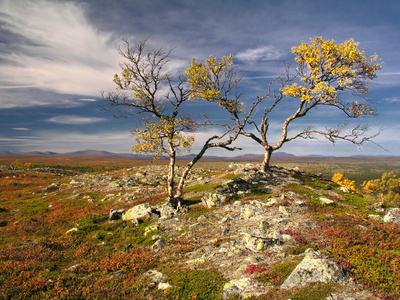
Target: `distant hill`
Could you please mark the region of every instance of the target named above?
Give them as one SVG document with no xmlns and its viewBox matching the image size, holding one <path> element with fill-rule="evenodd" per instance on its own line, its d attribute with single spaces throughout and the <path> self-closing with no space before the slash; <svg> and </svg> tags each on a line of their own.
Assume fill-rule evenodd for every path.
<svg viewBox="0 0 400 300">
<path fill-rule="evenodd" d="M 48 151 L 33 151 L 29 152 L 7 151 L 0 151 L 0 156 L 16 156 L 14 157 L 23 156 L 40 156 L 63 157 L 105 157 L 125 159 L 148 160 L 154 157 L 150 155 L 136 155 L 132 153 L 115 153 L 106 151 L 92 150 L 81 150 L 79 151 L 60 153 Z M 263 154 L 245 154 L 232 157 L 208 156 L 206 155 L 202 158 L 210 160 L 216 159 L 223 160 L 240 160 L 245 161 L 258 160 L 262 160 L 264 156 Z M 295 155 L 282 152 L 277 152 L 273 154 L 274 158 L 284 158 L 295 157 Z M 191 159 L 197 155 L 195 154 L 190 154 L 185 156 L 177 157 L 177 159 L 181 160 L 187 159 Z"/>
<path fill-rule="evenodd" d="M 139 157 L 140 156 L 129 153 L 114 153 L 105 151 L 91 150 L 82 150 L 80 151 L 68 152 L 64 153 L 60 153 L 48 151 L 35 151 L 29 152 L 7 151 L 0 151 L 0 156 L 43 156 L 64 157 L 115 157 L 128 158 L 130 159 Z"/>
<path fill-rule="evenodd" d="M 33 151 L 29 152 L 7 151 L 0 151 L 0 156 L 19 157 L 47 157 L 98 157 L 122 159 L 137 160 L 153 160 L 153 155 L 136 155 L 132 153 L 117 153 L 105 151 L 93 150 L 87 149 L 89 150 L 84 150 L 61 153 L 49 151 Z M 201 159 L 211 161 L 217 160 L 220 161 L 262 161 L 264 157 L 264 154 L 245 154 L 231 157 L 211 156 L 206 155 Z M 299 156 L 283 152 L 274 152 L 272 158 L 275 159 L 294 159 L 298 158 L 315 159 L 321 159 L 334 158 L 334 156 L 315 155 Z M 176 160 L 189 160 L 195 157 L 197 154 L 191 154 L 184 156 L 178 156 Z M 372 156 L 354 155 L 347 158 L 362 159 L 369 157 L 379 157 L 377 156 Z M 163 157 L 159 158 L 164 161 L 167 157 Z"/>
</svg>

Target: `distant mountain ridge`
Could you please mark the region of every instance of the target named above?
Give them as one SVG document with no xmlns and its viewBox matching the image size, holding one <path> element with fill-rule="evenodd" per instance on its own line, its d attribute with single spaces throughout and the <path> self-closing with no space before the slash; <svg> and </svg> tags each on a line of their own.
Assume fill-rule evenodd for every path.
<svg viewBox="0 0 400 300">
<path fill-rule="evenodd" d="M 114 158 L 137 159 L 152 159 L 153 156 L 149 155 L 136 155 L 132 153 L 117 153 L 105 151 L 93 150 L 87 149 L 89 150 L 82 150 L 70 152 L 61 153 L 49 151 L 33 151 L 29 152 L 9 151 L 0 151 L 0 156 L 39 156 L 62 157 L 109 157 Z M 215 158 L 224 159 L 229 159 L 254 160 L 262 160 L 264 156 L 263 154 L 245 154 L 232 157 L 204 156 L 205 159 Z M 273 157 L 295 157 L 295 155 L 283 152 L 276 152 Z M 196 154 L 190 154 L 190 155 L 178 157 L 178 159 L 184 159 L 193 158 Z"/>
<path fill-rule="evenodd" d="M 0 151 L 0 156 L 19 157 L 37 156 L 44 157 L 102 157 L 137 160 L 153 160 L 153 155 L 136 155 L 132 153 L 116 153 L 107 151 L 93 150 L 87 149 L 89 150 L 82 150 L 62 153 L 50 151 L 33 151 L 29 152 L 9 151 Z M 232 157 L 222 156 L 210 156 L 204 155 L 203 160 L 213 160 L 217 159 L 221 161 L 237 160 L 244 161 L 258 161 L 264 159 L 264 154 L 244 154 Z M 335 156 L 319 155 L 296 155 L 284 152 L 273 152 L 273 158 L 289 159 L 298 157 L 315 158 L 315 159 L 322 158 L 336 157 Z M 176 157 L 179 160 L 186 160 L 194 158 L 196 154 L 188 154 L 190 155 Z M 356 158 L 375 157 L 370 155 L 355 155 L 347 157 L 351 158 Z M 167 159 L 167 157 L 163 157 L 160 159 Z M 385 157 L 377 155 L 376 157 Z M 396 157 L 395 155 L 390 157 Z"/>
</svg>

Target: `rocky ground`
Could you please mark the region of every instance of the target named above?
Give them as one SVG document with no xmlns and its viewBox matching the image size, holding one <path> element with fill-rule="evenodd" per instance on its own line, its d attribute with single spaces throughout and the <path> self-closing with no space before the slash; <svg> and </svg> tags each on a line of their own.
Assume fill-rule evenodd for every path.
<svg viewBox="0 0 400 300">
<path fill-rule="evenodd" d="M 219 270 L 226 280 L 222 294 L 223 299 L 238 299 L 265 294 L 272 290 L 282 290 L 296 288 L 319 282 L 326 283 L 332 282 L 337 283 L 335 290 L 325 299 L 379 299 L 370 291 L 355 282 L 342 267 L 329 258 L 329 253 L 325 253 L 320 245 L 326 242 L 324 236 L 320 234 L 321 228 L 305 201 L 304 197 L 286 189 L 288 183 L 303 184 L 298 178 L 303 175 L 299 170 L 274 167 L 273 172 L 261 173 L 252 165 L 240 165 L 234 164 L 229 166 L 230 176 L 226 172 L 214 173 L 209 177 L 207 170 L 197 169 L 189 177 L 185 199 L 193 199 L 183 202 L 181 208 L 175 209 L 167 204 L 143 203 L 137 204 L 136 200 L 145 194 L 149 195 L 163 192 L 163 184 L 166 172 L 163 166 L 144 167 L 128 170 L 118 178 L 105 175 L 84 175 L 74 177 L 70 184 L 79 194 L 79 189 L 90 187 L 92 191 L 96 190 L 109 191 L 103 201 L 113 200 L 115 209 L 110 210 L 110 222 L 121 219 L 138 225 L 143 219 L 152 219 L 156 220 L 146 229 L 145 235 L 151 235 L 154 242 L 152 250 L 166 260 L 178 260 L 183 268 L 207 270 Z M 294 262 L 298 265 L 278 286 L 259 280 L 260 274 L 278 264 L 282 265 L 287 262 Z M 154 289 L 166 290 L 172 287 L 167 277 L 158 270 L 154 269 L 143 275 L 151 278 L 149 285 Z M 309 187 L 312 191 L 321 195 L 320 201 L 326 205 L 330 205 L 342 195 L 338 192 Z M 176 253 L 181 252 L 182 244 L 176 241 L 183 241 L 187 251 L 178 257 Z M 149 294 L 147 299 L 155 299 L 157 294 Z M 212 188 L 209 190 L 201 190 L 202 186 Z"/>
</svg>

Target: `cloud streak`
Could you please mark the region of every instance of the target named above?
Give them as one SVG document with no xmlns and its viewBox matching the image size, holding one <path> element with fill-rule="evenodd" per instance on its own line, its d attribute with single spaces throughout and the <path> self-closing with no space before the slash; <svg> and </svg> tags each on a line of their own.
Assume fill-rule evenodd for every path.
<svg viewBox="0 0 400 300">
<path fill-rule="evenodd" d="M 249 62 L 265 61 L 276 60 L 281 59 L 283 56 L 275 47 L 271 46 L 263 46 L 256 48 L 252 49 L 248 49 L 242 52 L 239 52 L 236 56 L 236 58 L 242 61 Z"/>
<path fill-rule="evenodd" d="M 61 116 L 55 116 L 47 120 L 49 122 L 72 125 L 81 125 L 97 123 L 102 122 L 107 122 L 108 120 L 109 119 L 94 117 L 87 117 L 77 116 L 67 115 L 63 115 Z"/>
<path fill-rule="evenodd" d="M 101 90 L 112 86 L 112 77 L 118 65 L 119 58 L 116 49 L 117 44 L 111 33 L 99 31 L 88 20 L 85 13 L 85 6 L 71 2 L 58 2 L 43 0 L 32 1 L 14 0 L 5 0 L 0 3 L 0 9 L 3 13 L 0 17 L 0 21 L 5 25 L 6 31 L 3 35 L 18 37 L 19 44 L 13 46 L 13 50 L 2 54 L 4 60 L 0 77 L 2 84 L 2 89 L 22 88 L 32 87 L 59 93 L 98 96 Z"/>
</svg>

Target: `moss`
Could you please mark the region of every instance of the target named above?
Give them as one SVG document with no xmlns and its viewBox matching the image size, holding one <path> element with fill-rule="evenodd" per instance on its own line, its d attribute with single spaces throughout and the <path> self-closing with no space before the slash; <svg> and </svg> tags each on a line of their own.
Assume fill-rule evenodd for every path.
<svg viewBox="0 0 400 300">
<path fill-rule="evenodd" d="M 316 176 L 304 175 L 294 176 L 301 181 L 305 184 L 313 188 L 323 190 L 330 190 L 334 188 L 337 184 L 332 182 L 332 181 Z"/>
<path fill-rule="evenodd" d="M 168 276 L 168 282 L 175 287 L 167 291 L 166 299 L 201 299 L 208 300 L 221 299 L 223 287 L 226 281 L 222 274 L 216 270 L 207 270 L 209 271 L 187 269 L 181 270 L 183 269 L 170 268 L 162 272 Z"/>
<path fill-rule="evenodd" d="M 207 208 L 203 206 L 199 205 L 195 205 L 197 206 L 191 206 L 189 207 L 189 211 L 187 212 L 186 217 L 198 218 L 200 216 L 217 209 L 218 208 Z"/>
<path fill-rule="evenodd" d="M 219 182 L 215 183 L 201 184 L 191 186 L 184 188 L 184 193 L 191 192 L 197 193 L 199 192 L 203 192 L 216 189 L 217 188 L 221 186 L 221 183 Z"/>
<path fill-rule="evenodd" d="M 373 204 L 375 202 L 374 200 L 363 196 L 363 195 L 355 193 L 353 194 L 345 193 L 344 196 L 344 200 L 347 204 L 361 208 L 364 208 L 368 206 Z"/>
<path fill-rule="evenodd" d="M 296 258 L 296 259 L 275 264 L 266 272 L 258 276 L 257 279 L 261 282 L 265 283 L 269 283 L 276 286 L 282 284 L 285 280 L 292 272 L 299 263 L 301 259 L 302 258 Z"/>
<path fill-rule="evenodd" d="M 245 174 L 240 174 L 228 173 L 230 174 L 225 174 L 227 175 L 223 176 L 223 179 L 230 179 L 241 178 L 247 175 Z"/>
<path fill-rule="evenodd" d="M 272 289 L 269 292 L 258 297 L 253 297 L 249 299 L 268 300 L 272 299 L 277 300 L 285 300 L 289 299 L 294 300 L 315 300 L 326 299 L 333 292 L 337 290 L 339 284 L 329 283 L 313 283 L 304 287 L 287 290 Z"/>
</svg>

